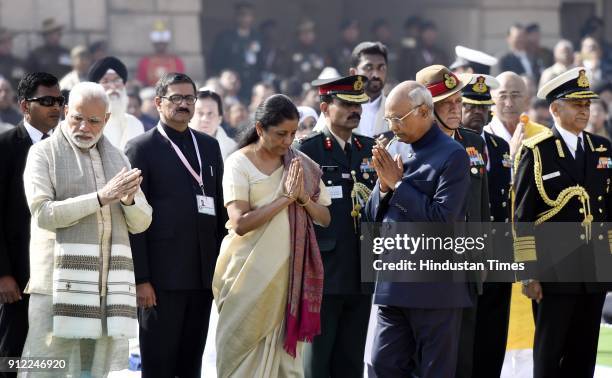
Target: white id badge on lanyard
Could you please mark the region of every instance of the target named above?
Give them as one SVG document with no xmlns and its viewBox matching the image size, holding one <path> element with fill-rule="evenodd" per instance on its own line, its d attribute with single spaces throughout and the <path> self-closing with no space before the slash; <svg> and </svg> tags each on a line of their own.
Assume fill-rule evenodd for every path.
<svg viewBox="0 0 612 378">
<path fill-rule="evenodd" d="M 207 196 L 203 195 L 196 195 L 197 204 L 199 213 L 209 215 L 215 216 L 216 215 L 215 211 L 214 198 L 212 197 Z"/>
<path fill-rule="evenodd" d="M 198 145 L 194 134 L 190 131 L 198 161 L 199 169 L 200 169 L 199 174 L 195 172 L 180 149 L 170 139 L 159 123 L 157 126 L 158 131 L 170 144 L 185 167 L 199 185 L 202 191 L 202 195 L 196 195 L 196 201 L 199 213 L 214 216 L 216 215 L 214 202 L 214 198 L 205 195 L 205 193 L 202 175 L 202 160 L 200 156 Z M 212 165 L 211 168 L 211 177 L 212 175 Z"/>
</svg>

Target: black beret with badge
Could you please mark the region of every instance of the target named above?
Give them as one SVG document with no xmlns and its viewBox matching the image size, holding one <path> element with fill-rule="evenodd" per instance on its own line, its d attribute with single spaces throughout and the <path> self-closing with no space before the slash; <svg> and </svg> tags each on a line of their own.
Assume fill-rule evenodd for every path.
<svg viewBox="0 0 612 378">
<path fill-rule="evenodd" d="M 365 92 L 365 84 L 367 80 L 367 77 L 362 75 L 354 75 L 350 76 L 327 79 L 319 79 L 312 82 L 311 86 L 318 87 L 320 96 L 329 95 L 335 97 L 345 102 L 358 104 L 367 103 L 369 99 Z"/>
</svg>

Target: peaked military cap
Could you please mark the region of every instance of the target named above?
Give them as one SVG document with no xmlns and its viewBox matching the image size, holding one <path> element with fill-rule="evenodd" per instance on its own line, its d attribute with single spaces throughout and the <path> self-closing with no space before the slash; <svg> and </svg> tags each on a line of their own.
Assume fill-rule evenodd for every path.
<svg viewBox="0 0 612 378">
<path fill-rule="evenodd" d="M 497 65 L 498 59 L 481 51 L 469 48 L 459 45 L 458 44 L 455 48 L 456 59 L 448 69 L 453 70 L 464 67 L 471 67 L 476 72 L 486 74 L 490 74 L 491 66 Z"/>
<path fill-rule="evenodd" d="M 544 84 L 537 93 L 538 98 L 545 99 L 550 103 L 559 99 L 599 99 L 598 95 L 590 89 L 590 84 L 586 74 L 586 69 L 583 67 L 577 67 L 563 73 Z"/>
<path fill-rule="evenodd" d="M 319 95 L 330 95 L 350 103 L 355 103 L 359 104 L 368 102 L 369 98 L 365 93 L 365 84 L 367 80 L 367 77 L 362 75 L 354 75 L 350 76 L 327 79 L 321 79 L 313 81 L 311 85 L 319 88 Z"/>
<path fill-rule="evenodd" d="M 464 87 L 462 91 L 463 103 L 478 105 L 493 105 L 494 103 L 492 99 L 490 91 L 499 87 L 500 83 L 496 78 L 489 75 L 481 74 L 473 74 L 471 79 L 468 84 Z M 459 74 L 460 78 L 464 74 Z"/>
</svg>

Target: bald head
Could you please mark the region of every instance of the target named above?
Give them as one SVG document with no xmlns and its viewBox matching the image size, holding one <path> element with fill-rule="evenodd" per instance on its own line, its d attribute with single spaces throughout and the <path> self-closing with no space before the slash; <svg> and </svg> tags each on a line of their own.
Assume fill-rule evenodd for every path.
<svg viewBox="0 0 612 378">
<path fill-rule="evenodd" d="M 385 117 L 389 123 L 390 130 L 393 131 L 400 141 L 407 143 L 412 143 L 420 139 L 427 131 L 431 127 L 433 120 L 433 104 L 430 92 L 422 85 L 414 81 L 404 81 L 396 86 L 388 95 L 385 105 Z"/>
<path fill-rule="evenodd" d="M 496 77 L 500 84 L 499 88 L 491 92 L 500 92 L 509 88 L 511 88 L 522 93 L 526 93 L 527 89 L 523 80 L 520 75 L 510 71 L 505 71 Z"/>
<path fill-rule="evenodd" d="M 433 112 L 433 101 L 430 92 L 421 84 L 415 81 L 404 81 L 397 85 L 393 89 L 389 94 L 386 101 L 389 102 L 396 102 L 401 105 L 406 105 L 410 108 L 423 104 Z"/>
<path fill-rule="evenodd" d="M 493 99 L 495 103 L 495 115 L 504 125 L 511 135 L 519 122 L 521 114 L 527 111 L 529 103 L 528 89 L 523 79 L 515 73 L 506 71 L 496 77 L 500 84 L 498 88 L 491 91 Z"/>
</svg>

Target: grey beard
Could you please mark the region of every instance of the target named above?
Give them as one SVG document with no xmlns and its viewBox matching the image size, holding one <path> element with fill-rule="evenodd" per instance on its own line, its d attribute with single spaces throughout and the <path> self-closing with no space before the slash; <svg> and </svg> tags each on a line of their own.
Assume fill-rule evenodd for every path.
<svg viewBox="0 0 612 378">
<path fill-rule="evenodd" d="M 125 90 L 121 92 L 119 97 L 109 96 L 110 102 L 109 110 L 111 114 L 111 118 L 120 117 L 124 116 L 127 111 L 128 103 L 129 100 L 125 91 Z"/>
<path fill-rule="evenodd" d="M 101 131 L 92 141 L 86 142 L 82 142 L 77 139 L 73 134 L 73 133 L 68 130 L 68 134 L 71 140 L 78 148 L 87 150 L 91 148 L 98 143 L 103 134 Z"/>
<path fill-rule="evenodd" d="M 84 143 L 77 140 L 72 136 L 71 135 L 71 139 L 74 144 L 79 148 L 83 149 L 87 149 L 86 150 L 91 148 L 99 141 L 100 137 L 100 136 L 94 140 L 91 141 L 87 143 Z"/>
</svg>

